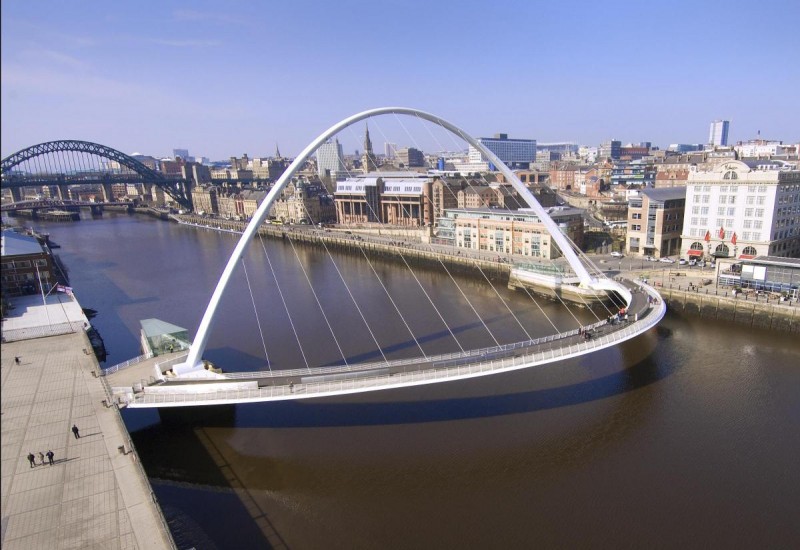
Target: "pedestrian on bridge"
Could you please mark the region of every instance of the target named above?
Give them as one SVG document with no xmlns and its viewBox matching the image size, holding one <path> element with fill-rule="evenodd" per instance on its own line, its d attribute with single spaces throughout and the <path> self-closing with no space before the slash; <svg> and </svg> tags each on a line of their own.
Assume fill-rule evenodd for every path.
<svg viewBox="0 0 800 550">
<path fill-rule="evenodd" d="M 52 450 L 48 450 L 47 454 L 46 452 L 47 459 L 48 458 L 49 464 L 51 467 L 54 463 L 53 458 L 54 458 L 54 454 Z"/>
<path fill-rule="evenodd" d="M 42 465 L 46 464 L 45 463 L 45 457 L 44 453 L 40 452 L 38 454 L 41 464 Z"/>
<path fill-rule="evenodd" d="M 81 438 L 80 437 L 79 430 L 77 426 L 74 424 L 71 429 L 74 435 L 75 439 Z"/>
<path fill-rule="evenodd" d="M 31 469 L 32 468 L 36 466 L 35 460 L 35 456 L 33 453 L 29 453 L 27 456 L 27 457 L 29 461 Z"/>
</svg>

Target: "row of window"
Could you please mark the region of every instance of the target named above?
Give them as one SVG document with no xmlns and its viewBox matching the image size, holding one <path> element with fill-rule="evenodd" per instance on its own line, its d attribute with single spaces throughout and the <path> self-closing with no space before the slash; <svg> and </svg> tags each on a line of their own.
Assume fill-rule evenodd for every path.
<svg viewBox="0 0 800 550">
<path fill-rule="evenodd" d="M 20 269 L 31 268 L 33 264 L 33 266 L 43 267 L 47 267 L 47 259 L 37 259 L 32 262 L 29 260 L 21 260 L 6 262 L 3 263 L 3 269 Z"/>
<path fill-rule="evenodd" d="M 747 185 L 747 191 L 751 193 L 766 193 L 767 189 L 767 185 Z M 734 193 L 738 192 L 740 186 L 734 185 L 722 185 L 720 188 L 720 192 L 725 193 L 729 192 Z M 711 185 L 705 184 L 707 185 L 693 185 L 695 193 L 706 192 L 711 192 Z"/>
</svg>

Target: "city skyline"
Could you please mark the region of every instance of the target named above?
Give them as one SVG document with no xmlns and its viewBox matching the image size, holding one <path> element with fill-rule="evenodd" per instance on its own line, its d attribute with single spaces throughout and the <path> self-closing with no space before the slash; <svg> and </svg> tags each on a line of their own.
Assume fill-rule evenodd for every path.
<svg viewBox="0 0 800 550">
<path fill-rule="evenodd" d="M 729 143 L 760 137 L 800 142 L 800 122 L 794 90 L 800 88 L 800 77 L 783 61 L 800 43 L 792 27 L 800 8 L 795 2 L 704 4 L 677 2 L 666 7 L 627 2 L 606 2 L 601 13 L 588 1 L 569 4 L 506 2 L 505 8 L 487 12 L 465 3 L 444 2 L 431 5 L 411 1 L 401 10 L 360 2 L 341 4 L 310 2 L 263 6 L 242 2 L 108 4 L 88 1 L 79 7 L 54 3 L 2 3 L 2 157 L 45 140 L 70 139 L 92 140 L 129 153 L 167 156 L 175 148 L 189 149 L 190 154 L 220 160 L 236 155 L 271 156 L 278 145 L 285 156 L 294 156 L 332 123 L 357 112 L 387 104 L 413 107 L 440 115 L 478 138 L 506 132 L 510 137 L 549 142 L 566 141 L 595 146 L 612 138 L 627 142 L 651 141 L 662 148 L 672 143 L 704 143 L 711 120 L 730 120 Z M 406 135 L 405 124 L 390 120 L 369 125 L 378 152 L 386 141 L 429 151 L 457 148 L 450 138 L 431 137 L 424 131 Z M 339 137 L 346 155 L 362 148 L 363 127 L 354 127 Z M 738 29 L 747 34 L 748 45 L 735 38 Z"/>
</svg>

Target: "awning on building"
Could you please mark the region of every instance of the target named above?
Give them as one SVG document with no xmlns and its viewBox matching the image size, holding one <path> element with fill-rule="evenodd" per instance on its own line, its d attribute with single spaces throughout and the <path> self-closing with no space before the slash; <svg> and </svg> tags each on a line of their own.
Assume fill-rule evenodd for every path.
<svg viewBox="0 0 800 550">
<path fill-rule="evenodd" d="M 687 255 L 692 256 L 703 256 L 704 252 L 701 250 L 695 250 L 691 249 L 687 251 Z"/>
</svg>

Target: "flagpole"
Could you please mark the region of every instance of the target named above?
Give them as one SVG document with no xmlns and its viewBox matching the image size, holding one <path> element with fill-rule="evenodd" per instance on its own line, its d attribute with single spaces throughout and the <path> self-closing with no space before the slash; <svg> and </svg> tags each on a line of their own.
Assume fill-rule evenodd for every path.
<svg viewBox="0 0 800 550">
<path fill-rule="evenodd" d="M 49 327 L 52 328 L 52 326 L 46 301 L 46 297 L 44 293 L 40 272 L 38 266 L 34 264 L 36 269 L 38 279 L 40 288 L 40 292 L 42 296 L 43 304 L 47 318 Z M 48 294 L 49 296 L 49 291 Z"/>
</svg>

